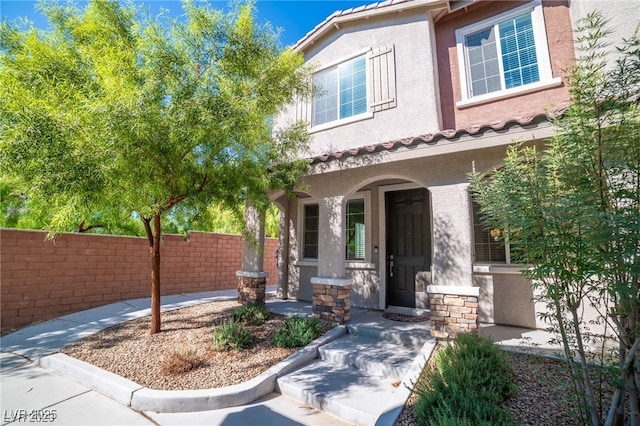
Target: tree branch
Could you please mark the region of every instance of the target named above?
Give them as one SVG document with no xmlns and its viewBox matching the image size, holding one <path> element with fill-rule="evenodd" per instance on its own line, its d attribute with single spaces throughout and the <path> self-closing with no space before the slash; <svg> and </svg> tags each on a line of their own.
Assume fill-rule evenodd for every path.
<svg viewBox="0 0 640 426">
<path fill-rule="evenodd" d="M 77 232 L 80 233 L 84 233 L 89 231 L 93 229 L 100 228 L 104 228 L 104 225 L 100 224 L 91 225 L 86 227 L 84 226 L 85 222 L 84 220 L 79 224 Z"/>
</svg>

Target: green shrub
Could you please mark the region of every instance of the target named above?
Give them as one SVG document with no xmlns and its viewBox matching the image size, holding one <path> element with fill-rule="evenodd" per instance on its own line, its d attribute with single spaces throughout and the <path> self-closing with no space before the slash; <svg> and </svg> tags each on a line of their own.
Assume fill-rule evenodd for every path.
<svg viewBox="0 0 640 426">
<path fill-rule="evenodd" d="M 236 309 L 233 313 L 232 318 L 235 322 L 239 322 L 244 323 L 250 325 L 261 325 L 268 319 L 269 315 L 269 310 L 263 305 L 245 305 Z"/>
<path fill-rule="evenodd" d="M 234 349 L 238 351 L 250 345 L 253 339 L 251 330 L 242 324 L 231 320 L 214 329 L 213 334 L 213 338 L 212 349 L 220 351 Z"/>
<path fill-rule="evenodd" d="M 512 379 L 512 370 L 507 361 L 507 355 L 490 340 L 471 333 L 465 333 L 457 336 L 453 344 L 438 351 L 435 356 L 435 366 L 427 369 L 416 386 L 416 392 L 419 398 L 414 407 L 414 412 L 420 425 L 439 426 L 496 425 L 510 425 L 515 424 L 509 412 L 501 409 L 498 405 L 516 391 Z"/>
<path fill-rule="evenodd" d="M 273 339 L 274 344 L 279 347 L 298 347 L 305 346 L 321 334 L 321 328 L 317 319 L 313 318 L 308 318 L 292 317 L 287 319 L 281 327 L 276 332 Z"/>
</svg>

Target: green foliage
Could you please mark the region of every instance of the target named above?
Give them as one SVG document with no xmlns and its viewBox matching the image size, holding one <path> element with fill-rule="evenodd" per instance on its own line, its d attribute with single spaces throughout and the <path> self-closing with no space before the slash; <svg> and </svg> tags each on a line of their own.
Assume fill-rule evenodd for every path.
<svg viewBox="0 0 640 426">
<path fill-rule="evenodd" d="M 185 15 L 176 20 L 163 15 L 153 17 L 137 7 L 114 0 L 90 0 L 84 9 L 52 3 L 42 7 L 54 30 L 46 33 L 32 26 L 24 29 L 3 20 L 0 24 L 0 162 L 3 166 L 0 179 L 13 185 L 12 190 L 22 195 L 31 206 L 42 206 L 47 229 L 59 232 L 121 222 L 133 218 L 139 219 L 150 244 L 152 272 L 152 332 L 159 331 L 160 244 L 163 224 L 183 213 L 194 214 L 215 202 L 235 210 L 249 200 L 264 213 L 269 203 L 267 189 L 290 190 L 298 176 L 290 173 L 271 177 L 275 169 L 297 170 L 293 158 L 309 141 L 304 127 L 295 124 L 273 133 L 272 118 L 295 99 L 310 93 L 308 74 L 302 55 L 289 48 L 281 49 L 272 26 L 255 24 L 253 2 L 240 3 L 227 14 L 200 2 L 184 1 Z"/>
<path fill-rule="evenodd" d="M 273 338 L 274 344 L 279 347 L 300 347 L 308 344 L 321 334 L 322 330 L 317 319 L 313 318 L 289 317 L 285 322 L 277 331 Z"/>
<path fill-rule="evenodd" d="M 244 305 L 235 310 L 232 316 L 232 321 L 242 323 L 249 325 L 253 325 L 255 326 L 263 324 L 269 317 L 269 310 L 263 305 Z"/>
<path fill-rule="evenodd" d="M 239 351 L 249 346 L 253 340 L 252 332 L 249 328 L 242 324 L 231 320 L 215 328 L 213 332 L 213 339 L 212 348 L 217 351 L 231 350 L 232 349 Z"/>
<path fill-rule="evenodd" d="M 177 205 L 172 212 L 166 216 L 163 226 L 167 233 L 185 234 L 189 230 L 210 232 L 241 235 L 244 231 L 244 217 L 245 207 L 244 203 L 231 207 L 215 201 L 205 208 L 189 211 Z M 279 236 L 279 219 L 280 213 L 276 206 L 270 203 L 265 212 L 265 236 L 275 238 Z"/>
<path fill-rule="evenodd" d="M 577 396 L 582 402 L 582 420 L 593 425 L 600 424 L 603 414 L 593 392 L 591 360 L 582 343 L 589 330 L 581 315 L 587 305 L 599 314 L 596 322 L 615 332 L 620 343 L 618 356 L 607 357 L 602 349 L 601 365 L 616 359 L 621 383 L 626 383 L 628 395 L 638 395 L 637 351 L 640 338 L 638 316 L 640 309 L 640 113 L 638 102 L 640 87 L 640 42 L 637 38 L 627 41 L 618 50 L 618 60 L 607 63 L 608 49 L 602 38 L 609 34 L 601 14 L 592 14 L 580 23 L 578 42 L 582 47 L 582 56 L 567 78 L 572 101 L 563 115 L 555 120 L 556 135 L 542 148 L 517 144 L 509 149 L 503 166 L 486 177 L 479 174 L 472 175 L 472 190 L 488 226 L 501 229 L 509 243 L 517 247 L 512 260 L 530 266 L 522 272 L 538 287 L 538 301 L 547 304 L 548 312 L 542 316 L 559 335 L 573 377 Z M 619 388 L 613 398 L 606 424 L 612 424 L 615 409 L 620 405 L 618 413 L 624 413 L 624 392 Z M 628 409 L 640 416 L 638 404 L 631 404 Z M 579 369 L 571 361 L 576 358 L 580 361 Z"/>
<path fill-rule="evenodd" d="M 50 216 L 46 217 L 48 229 L 75 230 L 83 220 L 87 226 L 97 212 L 117 218 L 146 217 L 171 212 L 178 203 L 196 212 L 215 201 L 226 206 L 240 206 L 248 196 L 265 200 L 264 190 L 271 186 L 270 170 L 294 155 L 290 150 L 301 150 L 308 139 L 299 127 L 292 126 L 298 138 L 277 139 L 280 132 L 272 134 L 271 118 L 295 97 L 308 90 L 302 56 L 289 49 L 281 50 L 272 27 L 255 25 L 252 3 L 243 4 L 227 15 L 202 3 L 185 2 L 185 20 L 146 16 L 142 11 L 115 1 L 93 0 L 83 9 L 52 4 L 43 8 L 55 30 L 48 34 L 29 27 L 26 31 L 6 21 L 0 25 L 0 159 L 5 174 L 16 184 L 14 188 L 30 200 L 46 200 Z"/>
<path fill-rule="evenodd" d="M 516 391 L 512 379 L 512 372 L 505 354 L 488 339 L 471 333 L 457 335 L 453 344 L 438 351 L 435 356 L 435 367 L 427 369 L 416 386 L 415 391 L 419 397 L 414 407 L 414 412 L 420 424 L 434 426 L 457 425 L 461 426 L 472 425 L 508 425 L 515 424 L 509 413 L 498 406 Z"/>
</svg>

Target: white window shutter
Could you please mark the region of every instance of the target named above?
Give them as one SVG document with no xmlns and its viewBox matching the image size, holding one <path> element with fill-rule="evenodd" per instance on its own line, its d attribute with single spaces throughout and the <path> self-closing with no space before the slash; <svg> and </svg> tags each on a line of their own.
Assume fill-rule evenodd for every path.
<svg viewBox="0 0 640 426">
<path fill-rule="evenodd" d="M 294 104 L 295 118 L 295 122 L 301 121 L 305 121 L 310 127 L 311 123 L 311 113 L 312 107 L 311 102 L 307 99 L 297 99 Z"/>
<path fill-rule="evenodd" d="M 395 58 L 394 45 L 373 49 L 368 56 L 370 63 L 370 89 L 371 97 L 369 106 L 373 112 L 383 111 L 397 106 L 396 91 L 395 62 Z"/>
</svg>

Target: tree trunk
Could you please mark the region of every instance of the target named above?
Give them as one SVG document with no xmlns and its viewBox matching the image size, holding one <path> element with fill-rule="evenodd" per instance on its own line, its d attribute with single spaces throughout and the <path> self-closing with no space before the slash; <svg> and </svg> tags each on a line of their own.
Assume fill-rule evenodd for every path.
<svg viewBox="0 0 640 426">
<path fill-rule="evenodd" d="M 160 306 L 161 302 L 160 291 L 160 261 L 161 223 L 159 214 L 154 214 L 153 219 L 153 223 L 154 227 L 153 232 L 153 240 L 150 246 L 150 253 L 152 262 L 151 281 L 151 327 L 150 334 L 154 334 L 161 331 Z"/>
<path fill-rule="evenodd" d="M 571 305 L 570 313 L 571 312 L 573 321 L 574 333 L 578 347 L 578 353 L 582 370 L 582 379 L 584 383 L 584 395 L 590 415 L 592 426 L 600 426 L 600 417 L 597 411 L 597 406 L 589 372 L 589 367 L 586 358 L 586 354 L 582 340 L 582 334 L 580 330 L 580 322 L 576 307 Z"/>
</svg>

